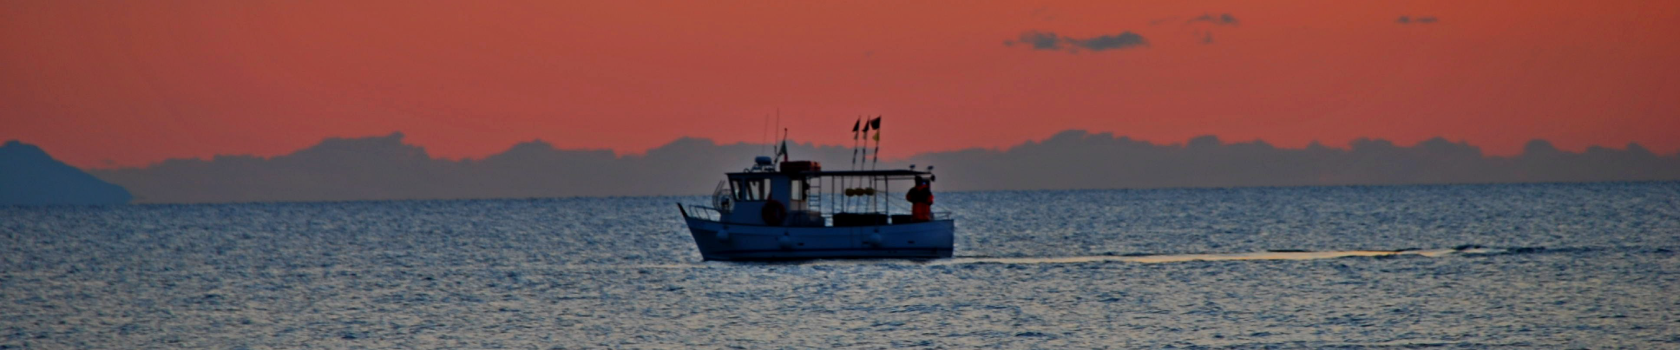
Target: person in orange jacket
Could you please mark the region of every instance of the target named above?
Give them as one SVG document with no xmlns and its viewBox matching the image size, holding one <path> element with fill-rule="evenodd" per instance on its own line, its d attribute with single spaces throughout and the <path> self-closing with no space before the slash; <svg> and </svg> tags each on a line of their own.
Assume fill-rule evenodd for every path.
<svg viewBox="0 0 1680 350">
<path fill-rule="evenodd" d="M 931 193 L 930 182 L 919 176 L 915 178 L 917 186 L 908 191 L 906 198 L 912 205 L 912 218 L 919 222 L 928 221 L 932 220 L 931 207 L 935 196 Z"/>
</svg>

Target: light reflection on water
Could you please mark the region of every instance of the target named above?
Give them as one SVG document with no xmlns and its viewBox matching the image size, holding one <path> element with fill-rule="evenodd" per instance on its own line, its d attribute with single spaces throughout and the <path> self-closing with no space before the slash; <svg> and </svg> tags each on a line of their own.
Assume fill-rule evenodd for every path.
<svg viewBox="0 0 1680 350">
<path fill-rule="evenodd" d="M 1137 256 L 1092 256 L 1029 258 L 1004 258 L 962 257 L 934 262 L 940 264 L 998 263 L 1010 264 L 1079 263 L 1111 262 L 1164 263 L 1201 261 L 1266 260 L 1302 260 L 1325 259 L 1348 257 L 1388 257 L 1410 255 L 1429 257 L 1437 257 L 1454 253 L 1476 254 L 1492 252 L 1492 249 L 1470 249 L 1466 250 L 1437 249 L 1431 250 L 1381 251 L 1370 251 L 1366 250 L 1315 252 L 1297 251 L 1240 253 L 1206 254 L 1147 255 Z"/>
<path fill-rule="evenodd" d="M 1388 257 L 1407 256 L 1440 257 L 1449 254 L 1484 254 L 1504 252 L 1504 249 L 1477 248 L 1385 251 L 1361 250 L 1316 252 L 1310 251 L 1279 251 L 1236 253 L 1146 255 L 1114 255 L 1047 257 L 997 257 L 961 256 L 945 259 L 908 260 L 894 259 L 846 259 L 781 262 L 730 262 L 736 264 L 851 265 L 902 264 L 941 265 L 986 264 L 1071 264 L 1117 262 L 1138 263 L 1174 263 L 1206 261 L 1281 260 L 1309 260 L 1351 257 Z M 680 268 L 684 265 L 672 265 L 671 268 Z"/>
</svg>

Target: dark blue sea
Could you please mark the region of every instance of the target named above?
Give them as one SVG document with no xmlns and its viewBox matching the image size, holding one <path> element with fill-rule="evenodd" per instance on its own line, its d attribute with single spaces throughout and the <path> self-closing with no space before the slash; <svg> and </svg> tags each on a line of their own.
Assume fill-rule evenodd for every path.
<svg viewBox="0 0 1680 350">
<path fill-rule="evenodd" d="M 704 197 L 665 197 L 0 208 L 0 349 L 509 348 L 513 349 L 680 348 L 1001 348 L 1009 349 L 1206 348 L 1588 348 L 1677 349 L 1680 341 L 1680 182 L 1636 183 L 1051 191 L 938 193 L 936 210 L 950 211 L 957 221 L 956 258 L 924 261 L 883 260 L 740 263 L 701 261 L 674 203 L 704 203 Z"/>
</svg>

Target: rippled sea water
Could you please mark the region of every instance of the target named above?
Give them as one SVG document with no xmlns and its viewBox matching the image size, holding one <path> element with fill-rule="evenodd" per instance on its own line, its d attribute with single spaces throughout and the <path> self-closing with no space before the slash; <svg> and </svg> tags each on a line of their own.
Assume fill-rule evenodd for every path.
<svg viewBox="0 0 1680 350">
<path fill-rule="evenodd" d="M 528 349 L 631 348 L 1542 348 L 1680 349 L 1680 182 L 1636 183 L 939 193 L 937 208 L 957 217 L 957 258 L 926 261 L 817 261 L 790 263 L 702 262 L 679 218 L 675 202 L 703 203 L 703 197 L 679 197 L 0 208 L 0 348 L 501 348 Z"/>
</svg>

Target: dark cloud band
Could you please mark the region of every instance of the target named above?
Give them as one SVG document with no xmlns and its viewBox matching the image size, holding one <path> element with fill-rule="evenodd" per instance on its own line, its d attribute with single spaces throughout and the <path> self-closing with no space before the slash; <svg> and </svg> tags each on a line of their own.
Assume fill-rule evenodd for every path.
<svg viewBox="0 0 1680 350">
<path fill-rule="evenodd" d="M 1400 16 L 1396 21 L 1396 23 L 1403 24 L 1409 24 L 1413 23 L 1424 24 L 1430 24 L 1435 23 L 1439 20 L 1433 16 L 1422 16 L 1418 17 L 1404 16 Z"/>
<path fill-rule="evenodd" d="M 1239 20 L 1229 13 L 1225 13 L 1217 16 L 1206 14 L 1190 19 L 1185 23 L 1202 22 L 1207 22 L 1219 25 L 1224 25 L 1235 26 L 1239 24 Z"/>
<path fill-rule="evenodd" d="M 1148 46 L 1148 41 L 1140 35 L 1129 31 L 1111 35 L 1105 35 L 1084 39 L 1062 36 L 1053 32 L 1029 31 L 1021 34 L 1016 40 L 1006 41 L 1006 45 L 1024 44 L 1035 50 L 1059 51 L 1064 50 L 1075 51 L 1082 50 L 1099 51 Z"/>
</svg>

